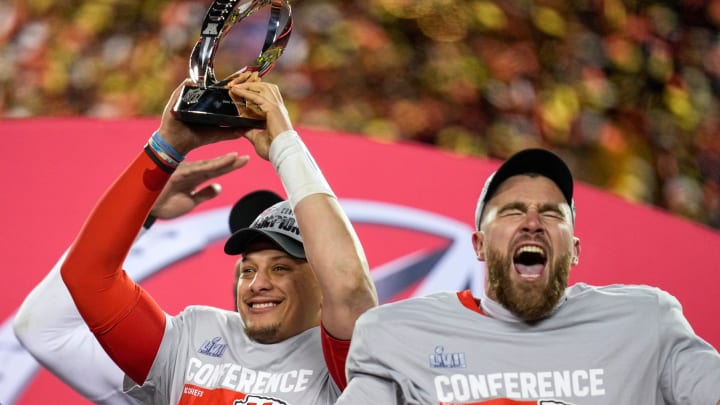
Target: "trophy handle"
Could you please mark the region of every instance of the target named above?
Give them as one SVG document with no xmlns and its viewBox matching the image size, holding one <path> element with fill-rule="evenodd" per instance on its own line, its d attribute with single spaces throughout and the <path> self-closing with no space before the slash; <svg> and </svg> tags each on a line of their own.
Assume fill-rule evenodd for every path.
<svg viewBox="0 0 720 405">
<path fill-rule="evenodd" d="M 271 71 L 288 43 L 293 26 L 291 10 L 288 0 L 247 0 L 243 2 L 239 0 L 216 0 L 209 8 L 202 25 L 200 37 L 191 54 L 189 65 L 190 79 L 202 88 L 213 86 L 223 86 L 239 74 L 247 70 L 257 71 L 261 78 Z M 234 24 L 238 23 L 255 13 L 260 8 L 267 5 L 271 6 L 268 28 L 261 53 L 253 63 L 240 69 L 222 81 L 218 81 L 215 76 L 213 62 L 214 57 L 220 42 Z"/>
<path fill-rule="evenodd" d="M 289 6 L 285 0 L 272 1 L 267 33 L 261 54 L 256 60 L 254 66 L 258 66 L 258 72 L 261 77 L 270 72 L 287 45 L 293 27 L 293 23 Z"/>
<path fill-rule="evenodd" d="M 265 128 L 265 121 L 240 116 L 235 103 L 230 97 L 226 85 L 238 75 L 246 71 L 258 72 L 260 77 L 270 72 L 277 62 L 289 40 L 293 25 L 290 5 L 287 0 L 215 0 L 208 10 L 201 28 L 201 35 L 190 56 L 189 71 L 192 84 L 186 84 L 172 111 L 176 118 L 186 122 L 227 127 Z M 248 17 L 264 6 L 271 6 L 267 32 L 261 53 L 252 64 L 245 66 L 222 81 L 218 81 L 215 76 L 213 62 L 219 43 L 233 25 Z"/>
</svg>

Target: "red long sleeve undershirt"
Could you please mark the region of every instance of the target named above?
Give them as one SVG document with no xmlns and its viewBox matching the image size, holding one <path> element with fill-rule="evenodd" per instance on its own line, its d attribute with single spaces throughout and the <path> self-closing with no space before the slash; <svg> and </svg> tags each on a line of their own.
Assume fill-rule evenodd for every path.
<svg viewBox="0 0 720 405">
<path fill-rule="evenodd" d="M 138 285 L 131 280 L 121 267 L 137 235 L 155 200 L 171 175 L 158 167 L 145 152 L 141 152 L 105 193 L 93 210 L 74 242 L 61 269 L 61 275 L 81 315 L 102 346 L 119 367 L 138 384 L 143 384 L 149 372 L 164 334 L 165 316 L 158 304 Z"/>
</svg>

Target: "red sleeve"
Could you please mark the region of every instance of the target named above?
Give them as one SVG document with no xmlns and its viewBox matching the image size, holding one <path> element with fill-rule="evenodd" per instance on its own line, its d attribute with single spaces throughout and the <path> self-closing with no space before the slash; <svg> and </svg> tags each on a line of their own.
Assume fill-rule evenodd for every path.
<svg viewBox="0 0 720 405">
<path fill-rule="evenodd" d="M 142 384 L 146 378 L 161 342 L 165 326 L 165 315 L 154 300 L 124 272 L 122 266 L 135 238 L 157 197 L 171 175 L 159 168 L 143 151 L 110 187 L 95 207 L 75 240 L 61 269 L 62 277 L 81 315 L 100 343 L 118 366 L 138 384 Z"/>
<path fill-rule="evenodd" d="M 330 375 L 341 390 L 345 389 L 347 385 L 345 370 L 346 361 L 351 341 L 349 340 L 342 340 L 332 337 L 321 324 L 321 337 L 323 353 Z"/>
</svg>

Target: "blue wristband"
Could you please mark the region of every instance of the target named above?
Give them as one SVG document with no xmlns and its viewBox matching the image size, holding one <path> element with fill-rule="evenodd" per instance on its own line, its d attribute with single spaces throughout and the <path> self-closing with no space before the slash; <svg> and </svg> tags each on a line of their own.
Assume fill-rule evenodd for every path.
<svg viewBox="0 0 720 405">
<path fill-rule="evenodd" d="M 163 152 L 167 154 L 179 163 L 183 161 L 185 157 L 174 149 L 171 145 L 166 142 L 159 133 L 158 131 L 155 131 L 152 136 L 151 139 L 157 143 Z"/>
</svg>

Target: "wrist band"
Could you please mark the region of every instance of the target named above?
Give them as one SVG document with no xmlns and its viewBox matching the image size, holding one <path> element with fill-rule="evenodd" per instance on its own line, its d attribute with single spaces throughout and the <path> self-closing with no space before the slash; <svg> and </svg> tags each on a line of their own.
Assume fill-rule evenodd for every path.
<svg viewBox="0 0 720 405">
<path fill-rule="evenodd" d="M 327 194 L 335 197 L 333 192 L 313 158 L 295 130 L 288 130 L 280 134 L 272 141 L 269 151 L 269 159 L 279 175 L 293 210 L 299 201 L 311 194 Z"/>
<path fill-rule="evenodd" d="M 152 136 L 151 139 L 154 141 L 167 153 L 176 161 L 180 162 L 183 161 L 185 157 L 174 149 L 171 145 L 166 142 L 159 133 L 159 131 L 155 131 Z"/>
<path fill-rule="evenodd" d="M 179 153 L 169 144 L 162 138 L 158 131 L 155 131 L 148 141 L 145 147 L 145 150 L 154 162 L 160 167 L 167 172 L 172 173 L 184 159 L 183 155 Z"/>
</svg>

